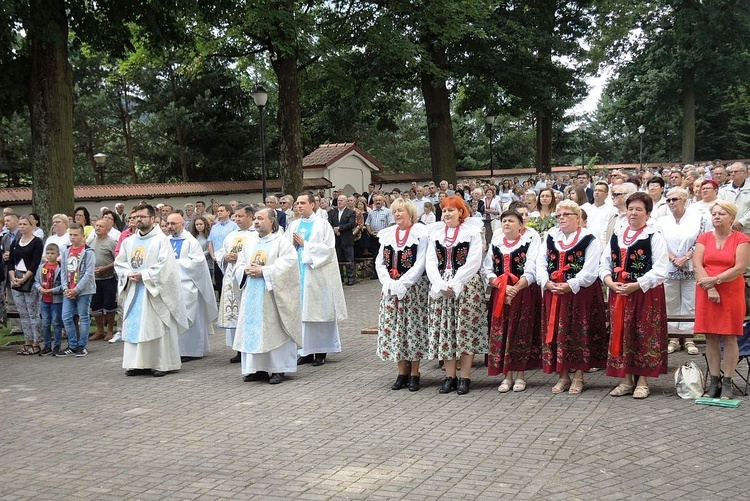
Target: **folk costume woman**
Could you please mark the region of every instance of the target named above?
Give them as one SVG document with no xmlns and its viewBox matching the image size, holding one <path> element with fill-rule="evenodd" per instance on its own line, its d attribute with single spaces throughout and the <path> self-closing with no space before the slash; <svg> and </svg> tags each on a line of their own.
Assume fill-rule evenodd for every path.
<svg viewBox="0 0 750 501">
<path fill-rule="evenodd" d="M 638 400 L 649 397 L 648 377 L 656 377 L 667 372 L 667 322 L 665 293 L 663 284 L 668 276 L 669 252 L 665 239 L 654 227 L 647 224 L 653 205 L 651 198 L 644 193 L 638 192 L 629 196 L 626 203 L 628 226 L 615 231 L 601 260 L 600 277 L 610 290 L 609 301 L 611 334 L 606 372 L 608 376 L 622 377 L 623 381 L 609 393 L 613 396 L 631 395 Z"/>
<path fill-rule="evenodd" d="M 557 372 L 560 378 L 551 390 L 554 395 L 568 390 L 570 394 L 580 394 L 584 388 L 583 372 L 592 368 L 605 366 L 607 349 L 606 312 L 598 273 L 601 245 L 587 229 L 581 227 L 581 209 L 574 201 L 564 200 L 557 207 L 558 226 L 549 231 L 540 253 L 537 268 L 537 281 L 543 290 L 542 343 L 542 367 L 545 373 Z M 569 374 L 570 369 L 575 371 L 572 383 Z"/>
<path fill-rule="evenodd" d="M 484 295 L 484 283 L 479 273 L 482 261 L 482 219 L 472 218 L 464 201 L 458 196 L 448 196 L 442 202 L 442 224 L 437 222 L 430 233 L 426 261 L 426 271 L 430 281 L 429 316 L 429 357 L 443 360 L 446 376 L 439 391 L 442 395 L 457 390 L 458 394 L 468 394 L 470 387 L 470 372 L 474 354 L 484 354 L 488 350 L 486 305 Z M 460 356 L 461 379 L 456 378 L 456 360 Z"/>
<path fill-rule="evenodd" d="M 377 351 L 379 357 L 385 361 L 395 361 L 398 365 L 398 375 L 391 389 L 398 390 L 408 387 L 410 391 L 418 391 L 420 387 L 420 360 L 427 355 L 428 296 L 429 282 L 424 272 L 428 233 L 426 226 L 422 224 L 414 224 L 417 218 L 417 210 L 413 203 L 399 198 L 394 201 L 390 207 L 396 223 L 379 231 L 380 250 L 376 258 L 375 265 L 382 287 L 379 315 Z"/>
<path fill-rule="evenodd" d="M 536 232 L 524 228 L 522 215 L 513 209 L 502 213 L 500 220 L 502 230 L 495 233 L 483 263 L 482 274 L 492 288 L 489 343 L 488 374 L 492 376 L 502 373 L 506 376 L 498 390 L 502 393 L 512 390 L 518 392 L 526 390 L 524 371 L 539 368 L 541 364 L 541 291 L 536 282 L 536 261 L 541 248 L 541 240 Z"/>
</svg>

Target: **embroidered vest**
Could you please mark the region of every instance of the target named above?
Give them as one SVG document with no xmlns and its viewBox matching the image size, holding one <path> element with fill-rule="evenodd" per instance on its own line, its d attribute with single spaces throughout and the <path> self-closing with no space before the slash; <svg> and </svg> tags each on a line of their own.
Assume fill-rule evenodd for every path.
<svg viewBox="0 0 750 501">
<path fill-rule="evenodd" d="M 400 278 L 415 265 L 417 255 L 418 245 L 416 243 L 410 246 L 407 246 L 402 250 L 397 251 L 390 245 L 385 246 L 383 250 L 383 255 L 384 263 L 390 274 L 391 278 L 396 279 Z M 394 266 L 394 260 L 396 260 L 395 267 Z"/>
<path fill-rule="evenodd" d="M 627 248 L 625 264 L 621 263 L 621 249 L 618 244 L 617 236 L 613 234 L 610 243 L 611 257 L 613 270 L 621 267 L 626 275 L 622 277 L 618 276 L 613 277 L 618 281 L 622 278 L 626 281 L 631 282 L 635 281 L 651 270 L 652 266 L 651 254 L 652 256 L 651 240 L 652 234 L 649 234 L 648 239 L 639 239 L 634 244 Z"/>
<path fill-rule="evenodd" d="M 567 268 L 564 273 L 564 280 L 566 281 L 574 277 L 582 268 L 585 262 L 585 257 L 586 249 L 590 243 L 595 237 L 591 233 L 581 238 L 575 246 L 565 252 L 565 263 Z M 553 272 L 558 270 L 559 266 L 560 251 L 555 247 L 552 235 L 547 235 L 547 270 L 550 276 Z"/>
<path fill-rule="evenodd" d="M 462 266 L 466 263 L 469 249 L 469 242 L 460 242 L 453 246 L 452 251 L 452 269 L 454 273 Z M 435 241 L 435 245 L 438 264 L 438 269 L 442 274 L 446 268 L 446 261 L 447 251 L 446 247 L 441 244 L 437 241 Z"/>
<path fill-rule="evenodd" d="M 510 254 L 510 259 L 511 267 L 510 273 L 518 277 L 523 276 L 527 252 L 531 242 L 527 242 L 527 243 L 514 250 Z M 499 247 L 492 246 L 493 260 L 493 272 L 498 277 L 504 273 L 505 269 L 503 255 Z"/>
</svg>

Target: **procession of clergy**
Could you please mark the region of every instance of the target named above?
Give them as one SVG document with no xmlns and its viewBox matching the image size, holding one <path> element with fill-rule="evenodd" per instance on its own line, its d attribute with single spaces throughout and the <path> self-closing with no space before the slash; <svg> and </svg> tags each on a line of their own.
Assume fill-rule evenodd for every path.
<svg viewBox="0 0 750 501">
<path fill-rule="evenodd" d="M 348 318 L 336 254 L 334 230 L 327 220 L 316 216 L 314 195 L 298 196 L 296 206 L 301 217 L 289 223 L 285 231 L 278 225 L 277 210 L 239 205 L 234 208 L 234 229 L 224 236 L 220 245 L 214 247 L 215 257 L 223 275 L 218 308 L 205 255 L 197 239 L 187 230 L 181 214 L 171 214 L 167 219 L 168 237 L 155 223 L 155 208 L 144 203 L 135 208 L 136 232 L 124 241 L 115 262 L 120 297 L 124 298 L 122 332 L 124 344 L 123 366 L 128 376 L 151 375 L 158 377 L 180 369 L 182 363 L 203 357 L 209 351 L 209 336 L 215 325 L 226 330 L 226 343 L 236 351 L 245 381 L 267 381 L 272 384 L 282 383 L 285 373 L 297 371 L 298 358 L 322 365 L 327 354 L 342 351 L 337 322 Z"/>
</svg>

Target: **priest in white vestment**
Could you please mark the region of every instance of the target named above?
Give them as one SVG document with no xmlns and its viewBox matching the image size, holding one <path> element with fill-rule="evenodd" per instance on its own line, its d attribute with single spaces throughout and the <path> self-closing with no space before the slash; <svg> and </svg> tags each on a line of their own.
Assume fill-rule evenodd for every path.
<svg viewBox="0 0 750 501">
<path fill-rule="evenodd" d="M 115 262 L 115 269 L 118 279 L 119 302 L 123 305 L 122 337 L 124 342 L 123 366 L 128 376 L 151 373 L 156 377 L 164 376 L 166 372 L 180 369 L 179 334 L 188 329 L 188 322 L 185 311 L 179 270 L 170 241 L 154 223 L 155 211 L 151 205 L 142 205 L 134 213 L 137 222 L 135 234 L 123 241 Z"/>
<path fill-rule="evenodd" d="M 239 227 L 227 235 L 219 248 L 215 249 L 216 262 L 223 274 L 217 324 L 218 328 L 225 329 L 226 343 L 231 349 L 234 345 L 234 341 L 241 295 L 235 275 L 236 262 L 250 236 L 256 235 L 253 226 L 253 211 L 250 205 L 240 204 L 234 209 L 234 221 Z M 239 363 L 241 359 L 241 354 L 239 350 L 236 355 L 230 359 L 230 363 Z"/>
<path fill-rule="evenodd" d="M 297 371 L 297 351 L 302 335 L 301 311 L 299 307 L 300 283 L 296 251 L 280 230 L 275 209 L 263 208 L 256 212 L 254 218 L 255 235 L 249 239 L 238 257 L 234 273 L 242 291 L 242 296 L 234 344 L 234 348 L 241 353 L 242 373 L 246 382 L 268 380 L 271 385 L 283 382 L 285 373 Z"/>
<path fill-rule="evenodd" d="M 167 218 L 167 224 L 172 248 L 179 267 L 185 308 L 190 328 L 179 336 L 180 355 L 183 362 L 201 358 L 210 351 L 209 334 L 213 333 L 212 323 L 217 319 L 217 304 L 204 252 L 199 242 L 190 232 L 185 230 L 185 221 L 180 213 L 172 213 Z"/>
<path fill-rule="evenodd" d="M 302 324 L 302 345 L 299 351 L 300 357 L 298 364 L 313 362 L 314 366 L 324 365 L 327 353 L 336 353 L 341 351 L 341 345 L 337 322 L 347 319 L 347 311 L 335 247 L 335 235 L 329 222 L 314 215 L 314 196 L 305 194 L 297 198 L 297 209 L 301 217 L 291 222 L 286 229 L 286 238 L 293 244 L 297 251 L 301 286 Z"/>
</svg>

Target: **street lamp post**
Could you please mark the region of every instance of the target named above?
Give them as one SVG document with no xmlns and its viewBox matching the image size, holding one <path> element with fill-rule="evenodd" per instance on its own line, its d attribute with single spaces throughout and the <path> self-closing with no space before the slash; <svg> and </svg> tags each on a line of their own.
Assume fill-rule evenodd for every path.
<svg viewBox="0 0 750 501">
<path fill-rule="evenodd" d="M 493 125 L 496 117 L 492 115 L 488 115 L 485 119 L 486 124 L 489 126 L 489 145 L 490 167 L 490 177 L 494 179 L 494 170 L 493 147 Z"/>
<path fill-rule="evenodd" d="M 581 124 L 579 128 L 581 133 L 581 141 L 582 165 L 582 169 L 585 169 L 585 132 L 587 128 L 587 124 L 583 123 L 584 124 Z"/>
<path fill-rule="evenodd" d="M 638 131 L 640 135 L 640 148 L 639 165 L 640 167 L 639 169 L 642 173 L 643 169 L 643 133 L 644 135 L 646 129 L 644 125 L 640 125 L 638 129 Z"/>
<path fill-rule="evenodd" d="M 104 165 L 107 159 L 107 155 L 102 153 L 96 153 L 93 157 L 97 165 L 99 174 L 99 184 L 104 186 Z"/>
<path fill-rule="evenodd" d="M 267 194 L 266 175 L 265 152 L 265 134 L 264 111 L 268 97 L 268 93 L 260 84 L 251 94 L 252 99 L 259 110 L 260 120 L 259 126 L 261 167 L 262 171 L 262 191 L 263 203 L 265 203 Z"/>
</svg>

